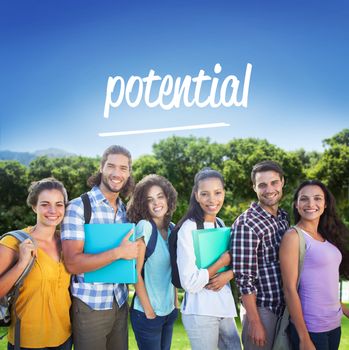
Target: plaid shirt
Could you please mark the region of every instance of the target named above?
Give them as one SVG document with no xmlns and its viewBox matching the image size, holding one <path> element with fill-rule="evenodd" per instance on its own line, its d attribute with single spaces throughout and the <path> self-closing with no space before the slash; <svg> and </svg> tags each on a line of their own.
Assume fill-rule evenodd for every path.
<svg viewBox="0 0 349 350">
<path fill-rule="evenodd" d="M 239 216 L 232 226 L 232 240 L 231 249 L 233 270 L 235 275 L 235 279 L 242 294 L 256 294 L 257 306 L 262 307 L 266 307 L 279 316 L 283 310 L 284 302 L 281 284 L 281 276 L 278 253 L 281 239 L 289 226 L 288 214 L 282 209 L 278 210 L 277 219 L 272 215 L 263 209 L 256 203 L 252 203 L 249 209 Z"/>
<path fill-rule="evenodd" d="M 128 296 L 127 286 L 124 284 L 100 283 L 84 283 L 84 274 L 72 275 L 71 289 L 72 295 L 78 298 L 95 310 L 103 310 L 112 309 L 113 301 L 115 296 L 116 301 L 121 308 Z M 120 198 L 118 198 L 118 210 L 116 214 L 114 210 L 100 190 L 96 185 L 88 194 L 91 204 L 91 224 L 109 224 L 119 222 L 126 222 L 126 213 L 125 208 Z M 64 219 L 61 228 L 61 240 L 85 240 L 84 225 L 84 209 L 82 199 L 79 197 L 72 200 L 68 205 Z"/>
</svg>

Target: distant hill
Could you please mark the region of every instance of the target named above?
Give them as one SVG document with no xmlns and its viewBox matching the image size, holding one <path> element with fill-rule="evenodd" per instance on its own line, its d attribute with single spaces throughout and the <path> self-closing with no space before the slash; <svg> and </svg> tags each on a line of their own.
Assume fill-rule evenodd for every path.
<svg viewBox="0 0 349 350">
<path fill-rule="evenodd" d="M 42 156 L 46 156 L 50 158 L 57 158 L 73 156 L 76 154 L 66 152 L 66 151 L 58 149 L 52 148 L 48 148 L 50 149 L 40 150 L 36 151 L 32 153 L 26 152 L 15 152 L 7 150 L 0 150 L 0 161 L 3 160 L 16 160 L 21 163 L 27 166 L 28 166 L 31 161 L 38 157 Z"/>
</svg>

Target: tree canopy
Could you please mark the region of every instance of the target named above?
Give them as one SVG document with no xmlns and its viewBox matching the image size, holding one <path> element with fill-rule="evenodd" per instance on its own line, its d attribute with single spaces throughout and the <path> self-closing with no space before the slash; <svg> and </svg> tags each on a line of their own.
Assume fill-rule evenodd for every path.
<svg viewBox="0 0 349 350">
<path fill-rule="evenodd" d="M 228 225 L 256 198 L 252 186 L 250 175 L 253 165 L 258 162 L 269 159 L 279 162 L 285 173 L 286 185 L 284 189 L 284 199 L 282 204 L 285 209 L 291 209 L 292 194 L 299 183 L 306 178 L 316 178 L 326 183 L 335 196 L 341 215 L 345 221 L 349 223 L 349 129 L 345 129 L 334 136 L 323 141 L 325 149 L 322 153 L 313 151 L 309 152 L 302 149 L 294 151 L 286 151 L 264 140 L 252 138 L 240 139 L 234 139 L 225 144 L 213 142 L 208 138 L 184 137 L 173 136 L 154 144 L 152 154 L 141 156 L 133 162 L 133 175 L 136 182 L 151 173 L 162 175 L 170 180 L 178 192 L 178 201 L 177 210 L 174 217 L 175 223 L 182 216 L 187 207 L 195 174 L 204 167 L 210 167 L 219 171 L 224 175 L 226 187 L 226 198 L 224 207 L 220 215 Z M 89 176 L 98 170 L 100 158 L 94 158 L 73 156 L 62 158 L 39 157 L 32 161 L 28 167 L 23 165 L 16 161 L 0 161 L 0 232 L 5 232 L 12 229 L 23 227 L 34 222 L 35 218 L 31 208 L 26 207 L 27 188 L 31 182 L 46 177 L 53 176 L 65 184 L 70 199 L 77 197 L 88 190 L 86 182 Z"/>
</svg>

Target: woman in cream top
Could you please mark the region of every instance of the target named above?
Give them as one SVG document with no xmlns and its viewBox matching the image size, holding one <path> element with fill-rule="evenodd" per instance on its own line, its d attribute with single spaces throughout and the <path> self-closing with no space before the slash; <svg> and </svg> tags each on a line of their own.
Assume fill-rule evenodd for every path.
<svg viewBox="0 0 349 350">
<path fill-rule="evenodd" d="M 197 268 L 192 235 L 192 231 L 197 229 L 197 223 L 201 223 L 205 229 L 216 227 L 217 215 L 222 207 L 225 195 L 223 177 L 219 172 L 209 168 L 206 168 L 196 173 L 188 210 L 176 227 L 178 231 L 177 251 L 177 262 L 180 280 L 185 293 L 181 307 L 183 323 L 189 338 L 192 350 L 211 350 L 216 349 L 225 350 L 232 349 L 237 350 L 241 349 L 240 339 L 234 319 L 237 315 L 234 301 L 229 282 L 234 276 L 231 269 L 218 273 L 221 268 L 230 265 L 231 258 L 229 252 L 225 252 L 217 261 L 205 269 Z"/>
</svg>

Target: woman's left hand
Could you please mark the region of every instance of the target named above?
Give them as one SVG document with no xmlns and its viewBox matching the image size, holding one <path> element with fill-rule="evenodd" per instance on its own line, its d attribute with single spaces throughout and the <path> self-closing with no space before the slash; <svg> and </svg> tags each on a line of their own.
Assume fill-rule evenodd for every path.
<svg viewBox="0 0 349 350">
<path fill-rule="evenodd" d="M 211 278 L 205 288 L 211 290 L 216 291 L 220 291 L 234 276 L 234 275 L 231 269 L 227 271 L 223 272 L 215 275 Z"/>
</svg>

